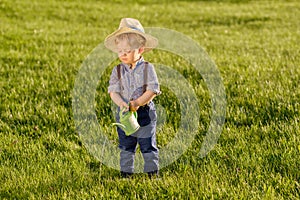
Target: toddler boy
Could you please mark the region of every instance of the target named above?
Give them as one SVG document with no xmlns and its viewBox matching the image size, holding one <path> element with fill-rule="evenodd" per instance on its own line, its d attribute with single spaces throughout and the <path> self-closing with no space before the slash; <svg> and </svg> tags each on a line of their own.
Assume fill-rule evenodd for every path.
<svg viewBox="0 0 300 200">
<path fill-rule="evenodd" d="M 109 49 L 117 53 L 121 63 L 114 67 L 110 78 L 108 91 L 112 100 L 119 108 L 119 113 L 124 107 L 131 111 L 137 111 L 138 117 L 138 122 L 140 126 L 139 130 L 130 136 L 126 136 L 124 131 L 118 127 L 117 129 L 119 140 L 119 147 L 121 151 L 120 156 L 120 160 L 121 176 L 128 177 L 134 173 L 134 157 L 138 143 L 144 159 L 144 172 L 151 176 L 158 175 L 159 163 L 158 149 L 156 143 L 156 127 L 157 117 L 154 102 L 152 101 L 155 96 L 160 94 L 159 84 L 154 67 L 151 63 L 144 61 L 142 54 L 155 48 L 158 44 L 157 39 L 149 34 L 146 34 L 141 24 L 138 20 L 130 18 L 123 18 L 120 23 L 119 28 L 105 39 L 105 46 Z M 115 119 L 119 122 L 118 113 Z"/>
</svg>

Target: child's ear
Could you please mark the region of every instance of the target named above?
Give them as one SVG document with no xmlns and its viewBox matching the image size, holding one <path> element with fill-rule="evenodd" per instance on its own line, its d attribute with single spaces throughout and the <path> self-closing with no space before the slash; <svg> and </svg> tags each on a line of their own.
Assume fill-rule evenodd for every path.
<svg viewBox="0 0 300 200">
<path fill-rule="evenodd" d="M 142 54 L 144 51 L 145 50 L 144 47 L 140 47 L 138 52 L 140 53 L 138 54 Z"/>
</svg>

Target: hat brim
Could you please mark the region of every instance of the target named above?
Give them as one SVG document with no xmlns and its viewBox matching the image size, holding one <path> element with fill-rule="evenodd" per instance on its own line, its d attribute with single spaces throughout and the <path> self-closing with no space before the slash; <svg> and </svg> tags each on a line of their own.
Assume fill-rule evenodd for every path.
<svg viewBox="0 0 300 200">
<path fill-rule="evenodd" d="M 140 31 L 125 27 L 124 27 L 120 29 L 119 29 L 106 37 L 104 44 L 106 47 L 114 52 L 117 52 L 117 46 L 115 41 L 116 37 L 122 34 L 127 33 L 134 33 L 138 34 L 142 36 L 146 39 L 146 42 L 144 48 L 144 52 L 147 52 L 157 47 L 158 45 L 158 39 L 148 34 L 144 33 Z"/>
</svg>

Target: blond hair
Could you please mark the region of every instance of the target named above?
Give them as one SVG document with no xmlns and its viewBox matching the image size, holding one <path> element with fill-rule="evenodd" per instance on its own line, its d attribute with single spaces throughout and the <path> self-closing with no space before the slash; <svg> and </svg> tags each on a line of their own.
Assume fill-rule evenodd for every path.
<svg viewBox="0 0 300 200">
<path fill-rule="evenodd" d="M 131 48 L 135 49 L 137 48 L 144 47 L 146 42 L 146 39 L 142 36 L 136 33 L 125 33 L 121 34 L 117 36 L 116 35 L 115 43 L 117 44 L 121 41 L 126 40 Z"/>
</svg>

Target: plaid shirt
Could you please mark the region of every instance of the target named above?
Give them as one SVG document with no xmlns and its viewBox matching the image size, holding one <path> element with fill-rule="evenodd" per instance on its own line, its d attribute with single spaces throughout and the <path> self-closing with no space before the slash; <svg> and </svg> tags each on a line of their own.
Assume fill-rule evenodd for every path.
<svg viewBox="0 0 300 200">
<path fill-rule="evenodd" d="M 114 68 L 110 77 L 109 85 L 108 89 L 108 93 L 113 92 L 119 93 L 125 102 L 129 102 L 130 100 L 134 100 L 142 96 L 143 92 L 143 85 L 145 84 L 147 85 L 146 90 L 150 90 L 159 96 L 160 92 L 159 85 L 156 73 L 153 65 L 148 62 L 147 73 L 147 82 L 145 82 L 144 77 L 145 60 L 142 57 L 137 63 L 135 68 L 132 70 L 128 64 L 121 63 L 121 77 L 119 81 L 117 70 L 117 67 Z"/>
</svg>

